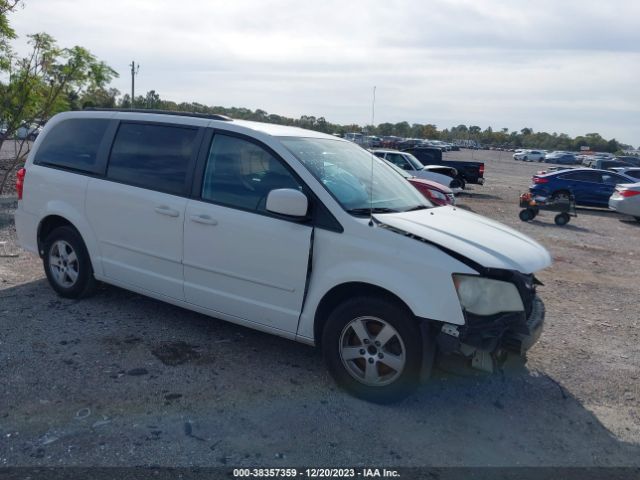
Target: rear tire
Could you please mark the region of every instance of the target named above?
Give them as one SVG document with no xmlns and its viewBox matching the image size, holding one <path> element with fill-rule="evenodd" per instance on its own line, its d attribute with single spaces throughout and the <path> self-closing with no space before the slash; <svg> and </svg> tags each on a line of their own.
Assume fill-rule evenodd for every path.
<svg viewBox="0 0 640 480">
<path fill-rule="evenodd" d="M 570 219 L 570 216 L 566 213 L 561 213 L 557 215 L 556 215 L 554 219 L 555 224 L 559 226 L 563 226 L 569 223 Z"/>
<path fill-rule="evenodd" d="M 52 288 L 62 297 L 76 299 L 90 295 L 95 289 L 97 284 L 87 249 L 79 233 L 73 227 L 67 226 L 55 228 L 46 238 L 43 246 L 44 250 L 43 263 L 46 276 Z"/>
<path fill-rule="evenodd" d="M 449 185 L 449 188 L 454 189 L 458 188 L 463 189 L 464 189 L 464 181 L 461 179 L 457 177 L 452 179 Z"/>
<path fill-rule="evenodd" d="M 355 396 L 372 402 L 385 404 L 401 400 L 411 394 L 419 383 L 420 366 L 423 352 L 421 331 L 415 318 L 406 308 L 394 302 L 382 298 L 368 297 L 357 297 L 341 303 L 330 315 L 322 333 L 322 350 L 327 367 L 337 384 Z"/>
<path fill-rule="evenodd" d="M 532 210 L 528 209 L 524 209 L 520 211 L 519 216 L 520 220 L 524 222 L 527 222 L 533 219 L 535 216 Z"/>
</svg>

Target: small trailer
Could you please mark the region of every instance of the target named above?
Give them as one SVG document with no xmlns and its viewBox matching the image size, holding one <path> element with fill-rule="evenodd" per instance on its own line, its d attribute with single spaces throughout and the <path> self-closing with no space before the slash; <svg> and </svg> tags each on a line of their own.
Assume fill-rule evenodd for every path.
<svg viewBox="0 0 640 480">
<path fill-rule="evenodd" d="M 522 209 L 519 214 L 519 218 L 525 222 L 533 220 L 541 211 L 549 211 L 558 212 L 554 219 L 555 224 L 559 226 L 563 226 L 569 223 L 571 217 L 577 217 L 575 199 L 574 194 L 550 197 L 535 196 L 528 192 L 520 195 L 519 204 Z"/>
</svg>

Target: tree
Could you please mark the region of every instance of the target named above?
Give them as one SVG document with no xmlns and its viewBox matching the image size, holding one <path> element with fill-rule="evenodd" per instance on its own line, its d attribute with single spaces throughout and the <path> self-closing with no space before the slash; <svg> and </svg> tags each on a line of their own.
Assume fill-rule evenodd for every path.
<svg viewBox="0 0 640 480">
<path fill-rule="evenodd" d="M 147 91 L 144 101 L 144 108 L 149 109 L 158 109 L 161 105 L 161 101 L 160 96 L 155 90 Z"/>
<path fill-rule="evenodd" d="M 376 131 L 377 134 L 383 136 L 390 136 L 394 134 L 394 125 L 391 123 L 386 122 L 388 123 L 383 123 L 378 125 Z"/>
<path fill-rule="evenodd" d="M 115 108 L 117 104 L 117 99 L 120 94 L 119 90 L 112 88 L 96 88 L 88 91 L 82 96 L 76 99 L 70 98 L 71 110 L 90 108 L 88 107 L 99 108 Z"/>
<path fill-rule="evenodd" d="M 394 127 L 395 134 L 402 137 L 408 137 L 410 133 L 411 128 L 408 122 L 404 121 L 395 124 Z"/>
<path fill-rule="evenodd" d="M 21 127 L 43 123 L 56 113 L 78 106 L 79 100 L 88 95 L 97 95 L 118 74 L 103 62 L 99 61 L 84 47 L 60 48 L 52 37 L 44 33 L 35 34 L 28 37 L 31 50 L 25 58 L 18 58 L 11 49 L 9 40 L 14 39 L 15 35 L 6 20 L 6 13 L 12 11 L 18 3 L 13 0 L 0 0 L 0 46 L 0 66 L 5 75 L 6 80 L 0 80 L 0 111 L 2 115 L 3 129 L 0 135 L 0 150 L 6 140 L 14 137 Z M 0 181 L 0 195 L 3 190 L 10 174 L 17 166 L 23 163 L 30 148 L 30 143 L 25 139 L 20 142 L 13 160 Z"/>
<path fill-rule="evenodd" d="M 428 139 L 433 139 L 431 140 L 437 139 L 441 136 L 440 135 L 437 129 L 437 126 L 433 124 L 426 124 L 423 128 L 422 137 Z"/>
</svg>

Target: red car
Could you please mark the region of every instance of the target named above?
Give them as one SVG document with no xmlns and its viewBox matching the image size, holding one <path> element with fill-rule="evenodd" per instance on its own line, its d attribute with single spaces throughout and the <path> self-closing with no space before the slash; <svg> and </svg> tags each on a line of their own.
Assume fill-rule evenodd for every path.
<svg viewBox="0 0 640 480">
<path fill-rule="evenodd" d="M 421 179 L 413 176 L 408 173 L 387 160 L 383 160 L 399 174 L 405 178 L 432 203 L 437 206 L 455 205 L 455 197 L 452 190 L 448 187 L 439 183 L 433 181 Z"/>
<path fill-rule="evenodd" d="M 414 177 L 406 179 L 429 200 L 437 206 L 455 205 L 455 198 L 452 190 L 448 187 L 433 181 L 421 179 Z"/>
</svg>

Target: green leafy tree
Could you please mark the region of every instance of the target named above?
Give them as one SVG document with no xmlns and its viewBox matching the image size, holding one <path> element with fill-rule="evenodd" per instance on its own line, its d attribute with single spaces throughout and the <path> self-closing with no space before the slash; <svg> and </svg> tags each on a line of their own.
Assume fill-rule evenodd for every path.
<svg viewBox="0 0 640 480">
<path fill-rule="evenodd" d="M 148 109 L 157 109 L 161 107 L 161 102 L 160 95 L 154 90 L 150 90 L 146 95 L 144 99 L 144 107 Z"/>
<path fill-rule="evenodd" d="M 16 10 L 17 6 L 21 4 L 21 0 L 0 0 L 0 72 L 6 72 L 10 66 L 9 58 L 11 52 L 10 41 L 16 38 L 15 31 L 10 26 L 8 20 L 8 14 Z"/>
<path fill-rule="evenodd" d="M 434 140 L 439 138 L 440 134 L 437 129 L 437 126 L 433 124 L 427 124 L 423 126 L 423 129 L 421 137 L 423 138 L 430 139 Z"/>
<path fill-rule="evenodd" d="M 391 123 L 386 122 L 378 125 L 376 131 L 377 134 L 381 136 L 390 136 L 394 134 L 394 125 Z"/>
<path fill-rule="evenodd" d="M 395 135 L 397 135 L 403 137 L 409 137 L 411 128 L 408 122 L 404 121 L 402 122 L 397 123 L 394 125 L 394 129 Z"/>
<path fill-rule="evenodd" d="M 99 61 L 87 49 L 77 46 L 70 48 L 60 48 L 50 35 L 43 33 L 28 36 L 31 49 L 26 57 L 18 57 L 10 47 L 10 40 L 16 38 L 7 21 L 7 14 L 15 9 L 19 3 L 11 0 L 0 0 L 0 68 L 3 75 L 0 79 L 0 110 L 2 117 L 3 128 L 0 132 L 0 150 L 6 140 L 14 138 L 23 126 L 30 130 L 33 125 L 41 124 L 56 113 L 76 107 L 82 98 L 96 94 L 105 88 L 117 73 L 103 62 Z M 0 195 L 3 190 L 12 171 L 24 161 L 31 145 L 27 138 L 22 138 L 16 146 L 14 158 L 0 180 Z"/>
</svg>

